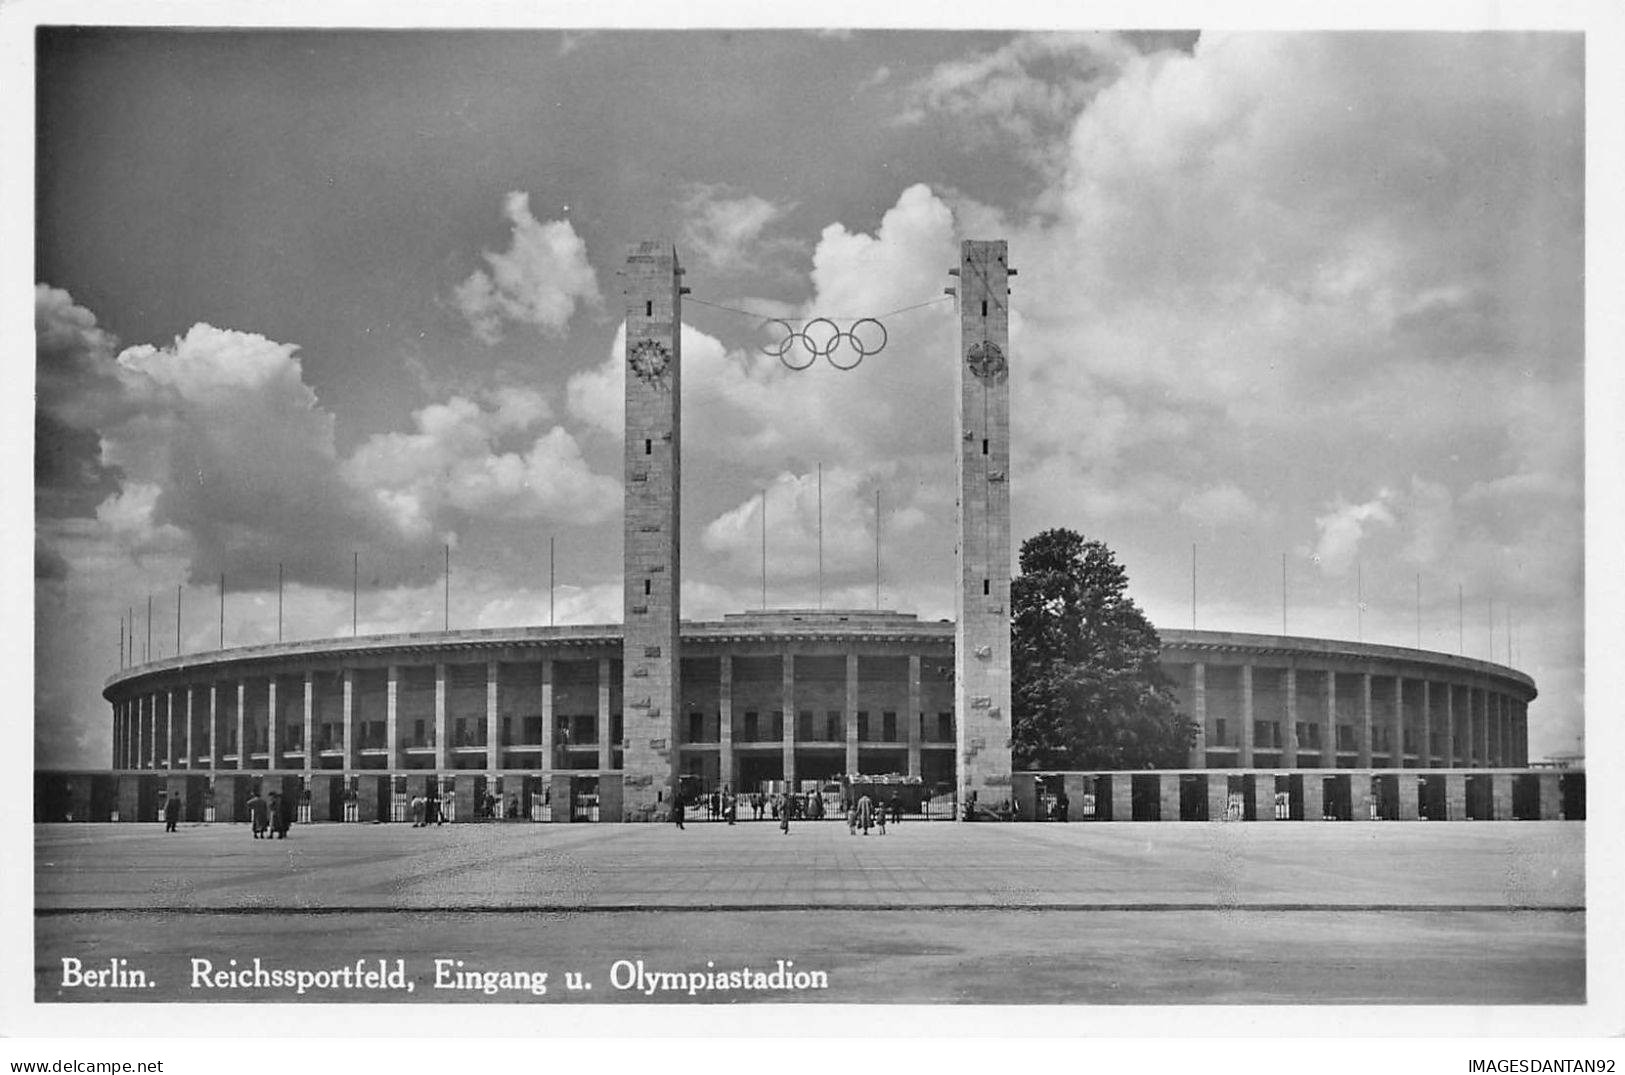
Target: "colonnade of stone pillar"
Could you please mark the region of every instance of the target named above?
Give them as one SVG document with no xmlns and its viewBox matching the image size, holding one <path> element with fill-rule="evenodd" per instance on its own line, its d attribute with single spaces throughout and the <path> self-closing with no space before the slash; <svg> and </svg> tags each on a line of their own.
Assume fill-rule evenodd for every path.
<svg viewBox="0 0 1625 1075">
<path fill-rule="evenodd" d="M 1476 768 L 1519 767 L 1527 764 L 1527 704 L 1513 696 L 1485 686 L 1375 672 L 1197 661 L 1189 665 L 1184 703 L 1199 730 L 1188 761 L 1192 768 L 1250 768 L 1273 765 L 1292 770 L 1302 764 L 1330 768 L 1354 766 L 1361 768 Z M 1277 737 L 1274 743 L 1257 742 L 1261 730 L 1260 673 L 1266 671 L 1276 678 L 1270 710 Z M 1215 705 L 1214 671 L 1235 676 L 1234 706 Z M 1304 706 L 1305 687 L 1326 700 L 1319 712 Z M 1301 739 L 1300 727 L 1319 733 L 1318 751 Z M 1340 696 L 1339 679 L 1353 682 L 1353 704 Z M 1339 741 L 1339 725 L 1353 734 Z M 1278 754 L 1278 762 L 1260 758 Z"/>
<path fill-rule="evenodd" d="M 439 771 L 458 769 L 459 744 L 453 742 L 447 661 L 430 665 L 392 664 L 379 669 L 344 668 L 333 673 L 236 677 L 146 693 L 114 704 L 114 767 L 130 769 L 321 770 L 403 769 L 412 751 Z M 493 772 L 511 768 L 568 768 L 557 750 L 554 697 L 558 658 L 540 659 L 540 743 L 506 740 L 502 715 L 503 685 L 501 661 L 484 661 L 483 711 L 475 719 L 483 729 L 481 768 Z M 922 655 L 893 654 L 906 663 L 906 681 L 890 679 L 899 717 L 894 738 L 884 741 L 884 748 L 905 752 L 908 774 L 919 777 L 927 744 L 922 735 Z M 738 762 L 734 738 L 734 655 L 717 656 L 719 679 L 715 703 L 720 734 L 714 749 L 709 742 L 697 749 L 717 751 L 721 782 L 734 784 Z M 610 771 L 617 767 L 612 659 L 606 656 L 586 660 L 596 666 L 596 769 Z M 860 750 L 876 741 L 875 735 L 860 740 L 858 715 L 864 704 L 859 652 L 856 646 L 845 651 L 844 771 L 860 772 Z M 786 780 L 797 779 L 796 652 L 782 653 L 780 760 Z M 433 669 L 432 711 L 420 701 L 419 715 L 432 718 L 421 739 L 407 734 L 403 700 L 408 669 L 419 669 L 418 698 L 426 700 L 427 671 Z M 361 678 L 382 676 L 383 739 L 364 742 L 364 728 L 378 712 L 363 713 Z M 505 753 L 517 750 L 540 757 L 540 764 L 509 765 Z M 364 765 L 363 754 L 376 757 L 382 747 L 381 765 Z M 371 680 L 371 704 L 377 706 L 377 680 Z M 933 740 L 930 745 L 949 750 L 952 744 Z"/>
</svg>

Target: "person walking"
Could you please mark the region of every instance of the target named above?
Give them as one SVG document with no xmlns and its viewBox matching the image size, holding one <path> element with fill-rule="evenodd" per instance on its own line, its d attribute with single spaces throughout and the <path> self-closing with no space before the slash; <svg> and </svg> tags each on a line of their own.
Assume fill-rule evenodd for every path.
<svg viewBox="0 0 1625 1075">
<path fill-rule="evenodd" d="M 252 833 L 254 839 L 261 839 L 267 830 L 269 817 L 267 804 L 256 789 L 247 801 L 246 805 L 249 813 Z"/>
<path fill-rule="evenodd" d="M 873 802 L 867 794 L 862 794 L 857 801 L 857 826 L 863 836 L 867 836 L 872 823 L 873 812 Z"/>
<path fill-rule="evenodd" d="M 680 794 L 674 794 L 671 809 L 671 817 L 676 827 L 680 830 L 685 830 L 684 817 L 684 804 Z"/>
<path fill-rule="evenodd" d="M 165 832 L 176 832 L 182 809 L 182 805 L 178 794 L 171 792 L 165 804 L 163 814 L 165 822 Z"/>
<path fill-rule="evenodd" d="M 875 817 L 878 834 L 882 835 L 886 834 L 887 815 L 889 810 L 890 804 L 885 802 L 880 802 L 876 804 Z"/>
<path fill-rule="evenodd" d="M 294 821 L 296 805 L 292 797 L 272 792 L 272 829 L 276 837 L 280 839 L 286 838 L 289 830 Z"/>
<path fill-rule="evenodd" d="M 843 801 L 845 815 L 849 830 L 849 835 L 856 835 L 857 827 L 857 812 L 855 800 L 848 794 Z"/>
</svg>

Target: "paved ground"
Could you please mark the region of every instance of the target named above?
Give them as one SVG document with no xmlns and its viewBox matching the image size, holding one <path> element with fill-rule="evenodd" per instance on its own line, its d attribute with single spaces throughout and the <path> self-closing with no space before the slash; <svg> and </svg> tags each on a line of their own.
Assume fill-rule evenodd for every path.
<svg viewBox="0 0 1625 1075">
<path fill-rule="evenodd" d="M 45 1001 L 688 1001 L 686 990 L 618 988 L 641 959 L 646 972 L 774 970 L 781 959 L 828 976 L 827 990 L 700 990 L 696 1001 L 859 1001 L 1017 1003 L 1578 1003 L 1585 999 L 1583 823 L 1253 824 L 906 825 L 863 839 L 837 824 L 802 824 L 785 837 L 768 824 L 664 826 L 305 826 L 285 841 L 253 841 L 242 826 L 194 826 L 166 836 L 158 825 L 37 825 L 36 996 Z M 302 999 L 284 988 L 195 988 L 193 959 L 247 966 L 258 956 L 263 967 L 315 971 L 366 961 L 402 966 L 413 991 L 313 989 Z M 436 989 L 436 959 L 464 960 L 463 971 L 547 971 L 549 991 Z M 150 989 L 64 987 L 63 958 L 89 968 L 142 969 Z M 578 972 L 594 989 L 567 990 L 564 972 Z"/>
</svg>

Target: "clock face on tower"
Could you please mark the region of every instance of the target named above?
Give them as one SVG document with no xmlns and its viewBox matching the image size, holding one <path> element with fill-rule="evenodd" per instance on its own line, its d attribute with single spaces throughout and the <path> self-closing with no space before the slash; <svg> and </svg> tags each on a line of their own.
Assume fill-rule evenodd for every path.
<svg viewBox="0 0 1625 1075">
<path fill-rule="evenodd" d="M 972 373 L 983 380 L 1003 380 L 1007 367 L 1004 355 L 998 345 L 989 341 L 982 341 L 973 345 L 967 352 L 967 363 Z"/>
<path fill-rule="evenodd" d="M 643 382 L 660 387 L 667 387 L 666 377 L 670 364 L 670 353 L 667 347 L 659 341 L 651 339 L 642 339 L 633 345 L 628 357 L 629 366 L 632 372 Z"/>
</svg>

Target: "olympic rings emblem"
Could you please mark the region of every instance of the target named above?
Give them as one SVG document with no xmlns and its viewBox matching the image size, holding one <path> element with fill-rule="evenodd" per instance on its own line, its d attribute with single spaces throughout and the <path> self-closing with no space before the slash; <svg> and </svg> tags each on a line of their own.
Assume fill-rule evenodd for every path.
<svg viewBox="0 0 1625 1075">
<path fill-rule="evenodd" d="M 854 369 L 862 360 L 883 350 L 889 339 L 885 326 L 878 319 L 866 317 L 853 321 L 848 329 L 842 330 L 836 322 L 826 317 L 818 317 L 806 322 L 799 331 L 788 321 L 776 318 L 764 320 L 761 327 L 782 326 L 785 335 L 777 344 L 760 348 L 765 355 L 778 358 L 789 370 L 805 370 L 819 358 L 826 358 L 832 366 L 842 371 Z M 873 325 L 873 330 L 864 330 L 860 335 L 860 326 Z M 876 329 L 879 334 L 878 342 L 873 338 Z"/>
</svg>

